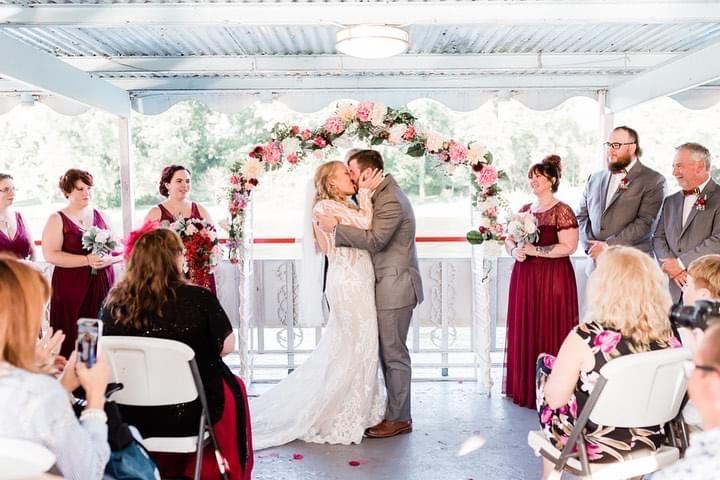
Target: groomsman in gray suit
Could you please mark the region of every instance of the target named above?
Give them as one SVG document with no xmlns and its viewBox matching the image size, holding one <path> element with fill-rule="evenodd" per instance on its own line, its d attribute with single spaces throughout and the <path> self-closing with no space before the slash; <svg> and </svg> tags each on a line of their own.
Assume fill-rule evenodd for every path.
<svg viewBox="0 0 720 480">
<path fill-rule="evenodd" d="M 581 241 L 587 254 L 594 260 L 609 246 L 616 245 L 632 246 L 652 255 L 652 232 L 656 224 L 664 196 L 666 181 L 661 174 L 643 165 L 639 159 L 642 153 L 637 132 L 630 127 L 620 126 L 613 130 L 605 144 L 606 150 L 607 169 L 592 174 L 586 184 L 577 216 Z"/>
<path fill-rule="evenodd" d="M 409 200 L 391 175 L 385 175 L 384 179 L 372 195 L 373 215 L 370 230 L 365 230 L 346 225 L 339 225 L 335 217 L 320 216 L 320 227 L 326 231 L 335 231 L 335 245 L 367 250 L 372 256 L 376 280 L 375 291 L 379 339 L 380 361 L 384 374 L 388 399 L 384 420 L 379 424 L 367 429 L 365 435 L 377 439 L 412 432 L 411 405 L 411 361 L 406 342 L 413 310 L 423 299 L 422 283 L 418 267 L 415 238 L 416 228 L 414 213 Z M 355 184 L 365 169 L 384 169 L 382 157 L 377 151 L 367 149 L 354 153 L 349 157 L 348 164 L 351 178 Z"/>
<path fill-rule="evenodd" d="M 720 190 L 716 182 L 710 178 L 711 162 L 711 155 L 707 148 L 697 143 L 685 143 L 676 148 L 676 153 L 673 163 L 673 174 L 682 190 L 667 197 L 664 203 L 659 223 L 653 239 L 654 252 L 663 270 L 670 279 L 670 289 L 675 303 L 681 300 L 681 290 L 687 279 L 686 267 L 697 258 L 705 254 L 720 254 Z"/>
</svg>

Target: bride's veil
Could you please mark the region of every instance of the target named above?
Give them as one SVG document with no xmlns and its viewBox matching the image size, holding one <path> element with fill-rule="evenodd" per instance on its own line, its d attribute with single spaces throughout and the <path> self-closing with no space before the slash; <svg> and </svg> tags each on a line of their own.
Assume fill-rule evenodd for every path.
<svg viewBox="0 0 720 480">
<path fill-rule="evenodd" d="M 313 232 L 313 208 L 315 203 L 316 191 L 313 178 L 307 184 L 303 223 L 302 259 L 298 271 L 300 321 L 303 326 L 314 327 L 321 326 L 324 321 L 324 312 L 323 281 L 325 257 L 317 247 Z"/>
</svg>

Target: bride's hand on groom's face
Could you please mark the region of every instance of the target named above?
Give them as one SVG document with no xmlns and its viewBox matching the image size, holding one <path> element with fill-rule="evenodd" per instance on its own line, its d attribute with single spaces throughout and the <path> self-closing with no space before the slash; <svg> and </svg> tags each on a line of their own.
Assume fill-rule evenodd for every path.
<svg viewBox="0 0 720 480">
<path fill-rule="evenodd" d="M 361 173 L 358 182 L 358 188 L 366 188 L 372 191 L 376 189 L 384 179 L 384 175 L 382 170 L 376 169 L 370 169 L 368 168 Z"/>
</svg>

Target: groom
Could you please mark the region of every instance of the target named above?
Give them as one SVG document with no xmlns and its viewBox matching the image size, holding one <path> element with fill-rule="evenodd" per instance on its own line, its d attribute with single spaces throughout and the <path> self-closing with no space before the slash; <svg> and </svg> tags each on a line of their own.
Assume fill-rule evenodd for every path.
<svg viewBox="0 0 720 480">
<path fill-rule="evenodd" d="M 406 341 L 413 310 L 423 299 L 422 283 L 418 268 L 415 240 L 415 217 L 410 202 L 391 175 L 386 175 L 372 195 L 373 211 L 372 223 L 369 231 L 346 225 L 339 225 L 335 216 L 320 217 L 320 226 L 323 230 L 334 233 L 336 246 L 352 247 L 368 251 L 372 255 L 376 281 L 376 303 L 378 324 L 380 360 L 385 379 L 388 399 L 384 420 L 379 424 L 366 430 L 366 436 L 374 438 L 385 438 L 412 431 L 411 408 L 411 361 Z M 349 156 L 348 163 L 351 178 L 356 186 L 361 175 L 366 169 L 384 169 L 382 156 L 374 150 L 361 150 Z"/>
</svg>

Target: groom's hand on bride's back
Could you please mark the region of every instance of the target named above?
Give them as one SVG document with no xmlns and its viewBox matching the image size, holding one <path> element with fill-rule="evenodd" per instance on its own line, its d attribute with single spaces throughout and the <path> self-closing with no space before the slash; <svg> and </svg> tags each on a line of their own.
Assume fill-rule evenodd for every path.
<svg viewBox="0 0 720 480">
<path fill-rule="evenodd" d="M 317 214 L 316 225 L 322 230 L 329 233 L 333 231 L 333 230 L 339 222 L 335 216 L 326 214 Z"/>
</svg>

